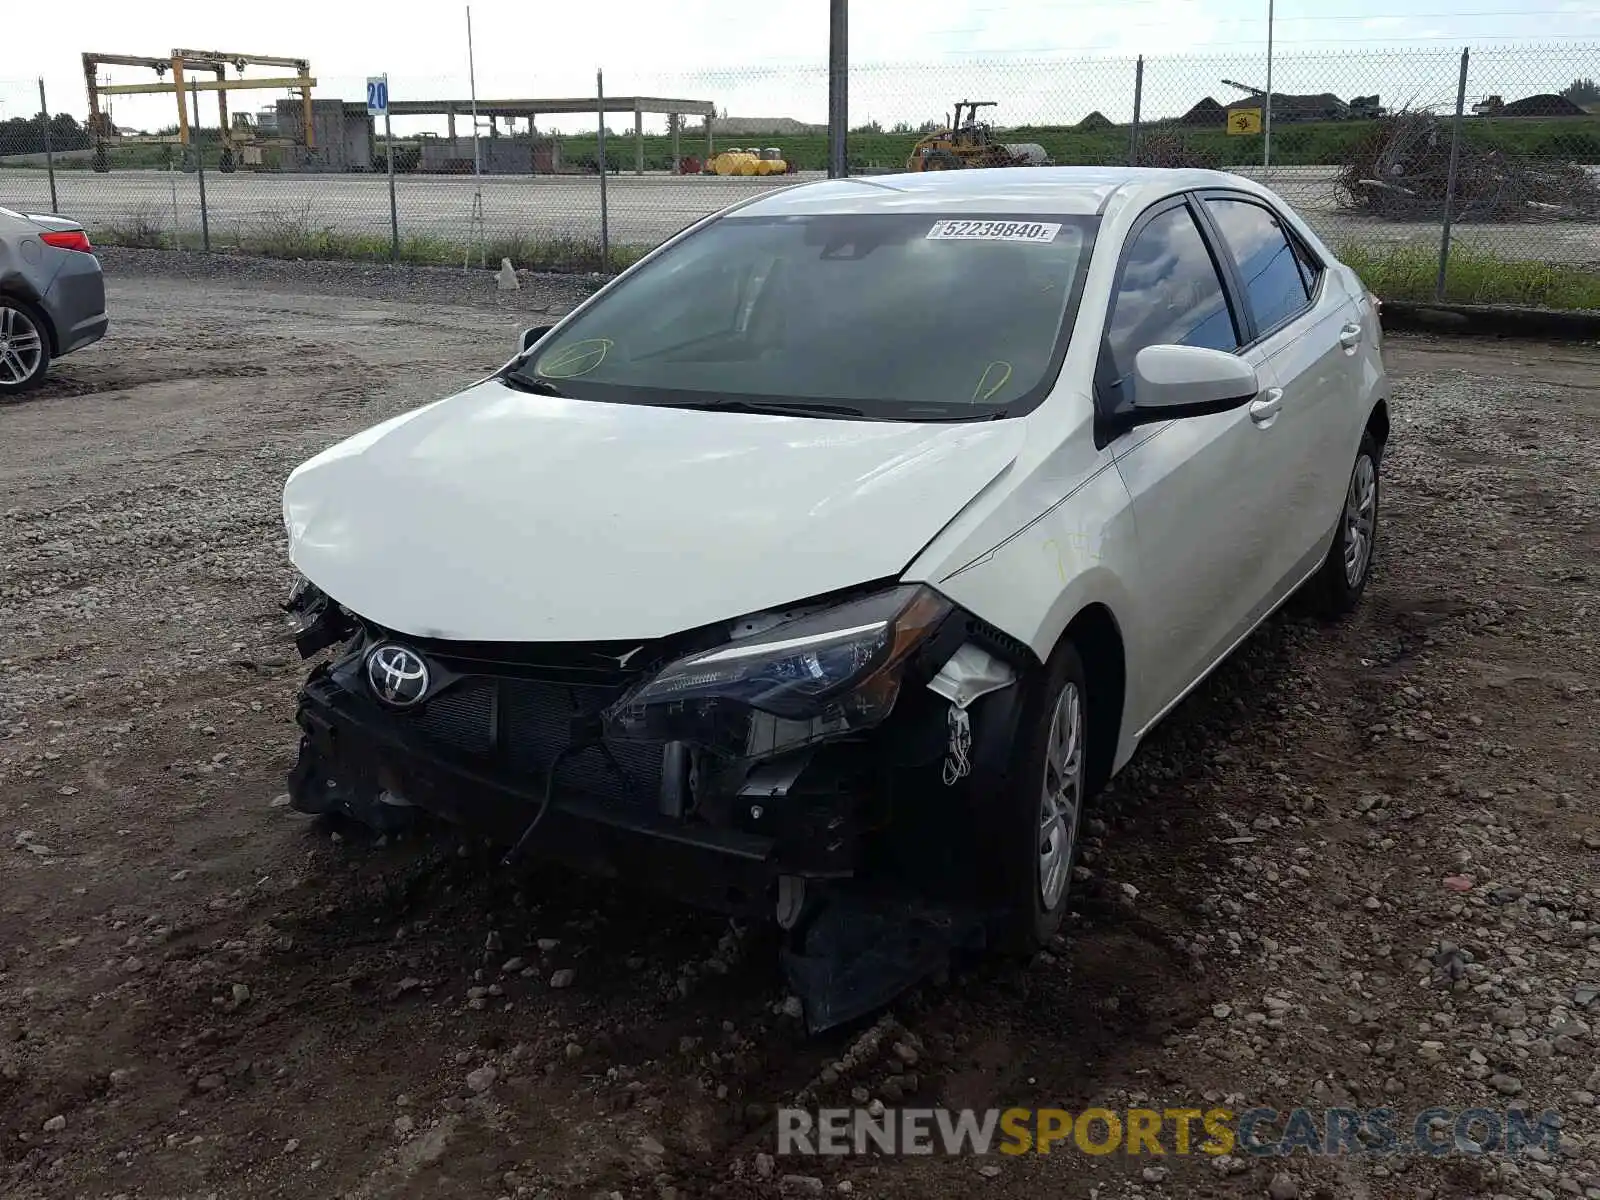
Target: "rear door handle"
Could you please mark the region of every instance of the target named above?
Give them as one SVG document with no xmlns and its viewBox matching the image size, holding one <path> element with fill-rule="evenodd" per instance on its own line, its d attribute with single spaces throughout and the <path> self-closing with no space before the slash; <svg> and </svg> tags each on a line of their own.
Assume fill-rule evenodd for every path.
<svg viewBox="0 0 1600 1200">
<path fill-rule="evenodd" d="M 1281 388 L 1274 387 L 1265 391 L 1249 405 L 1249 414 L 1252 421 L 1261 426 L 1268 426 L 1281 411 L 1283 392 Z"/>
<path fill-rule="evenodd" d="M 1339 335 L 1339 341 L 1342 347 L 1349 351 L 1355 349 L 1361 341 L 1363 332 L 1361 324 L 1349 323 L 1342 328 Z"/>
</svg>

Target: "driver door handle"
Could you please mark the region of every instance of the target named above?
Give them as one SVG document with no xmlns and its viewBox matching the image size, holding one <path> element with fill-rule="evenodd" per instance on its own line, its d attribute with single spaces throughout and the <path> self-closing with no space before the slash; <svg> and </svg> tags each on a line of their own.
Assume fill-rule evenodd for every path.
<svg viewBox="0 0 1600 1200">
<path fill-rule="evenodd" d="M 1281 388 L 1274 387 L 1262 392 L 1249 406 L 1249 414 L 1252 421 L 1261 426 L 1267 426 L 1279 414 L 1282 404 L 1283 392 Z"/>
<path fill-rule="evenodd" d="M 1362 325 L 1355 323 L 1351 323 L 1346 325 L 1340 330 L 1339 339 L 1341 346 L 1348 350 L 1353 350 L 1362 341 Z"/>
</svg>

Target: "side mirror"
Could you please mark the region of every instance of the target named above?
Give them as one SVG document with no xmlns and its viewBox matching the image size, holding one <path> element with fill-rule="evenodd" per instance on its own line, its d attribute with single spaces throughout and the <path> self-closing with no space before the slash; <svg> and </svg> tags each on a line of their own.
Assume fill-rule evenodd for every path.
<svg viewBox="0 0 1600 1200">
<path fill-rule="evenodd" d="M 1132 396 L 1134 419 L 1164 420 L 1224 411 L 1247 403 L 1261 391 L 1255 368 L 1235 354 L 1206 348 L 1178 345 L 1156 345 L 1143 348 L 1135 357 Z"/>
<path fill-rule="evenodd" d="M 531 350 L 554 326 L 546 325 L 547 326 L 530 327 L 523 330 L 520 337 L 519 352 L 525 353 Z"/>
</svg>

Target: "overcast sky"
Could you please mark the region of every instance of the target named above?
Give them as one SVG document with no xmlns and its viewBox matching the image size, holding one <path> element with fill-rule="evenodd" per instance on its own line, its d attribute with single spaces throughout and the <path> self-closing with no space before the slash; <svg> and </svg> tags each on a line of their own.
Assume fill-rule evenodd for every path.
<svg viewBox="0 0 1600 1200">
<path fill-rule="evenodd" d="M 1168 115 L 1208 93 L 1225 100 L 1237 95 L 1220 78 L 1264 85 L 1267 0 L 874 0 L 851 11 L 851 123 L 931 120 L 964 96 L 1001 102 L 993 117 L 1002 124 L 1077 120 L 1093 108 L 1125 121 L 1132 103 L 1132 55 L 1146 55 L 1145 114 Z M 479 97 L 592 96 L 595 67 L 604 67 L 608 94 L 663 94 L 710 100 L 734 115 L 826 119 L 827 0 L 588 0 L 582 4 L 476 0 L 471 6 Z M 467 96 L 466 4 L 354 4 L 344 0 L 275 0 L 270 4 L 75 0 L 70 19 L 38 0 L 7 0 L 0 32 L 0 119 L 37 112 L 36 76 L 45 77 L 52 110 L 83 116 L 86 106 L 79 54 L 84 50 L 159 55 L 175 47 L 309 57 L 320 95 L 361 99 L 366 75 L 388 71 L 395 96 Z M 1381 94 L 1384 102 L 1441 103 L 1452 98 L 1460 45 L 1480 46 L 1469 87 L 1472 98 L 1556 90 L 1577 75 L 1600 76 L 1600 0 L 1276 0 L 1274 90 Z M 118 125 L 153 128 L 174 120 L 170 97 L 118 97 L 113 111 Z M 285 93 L 236 94 L 235 107 L 257 109 Z M 118 67 L 107 71 L 114 82 L 153 82 L 150 72 Z M 1494 43 L 1534 40 L 1547 48 L 1538 52 L 1491 51 Z M 1224 56 L 1223 62 L 1179 62 L 1178 55 Z M 593 128 L 581 117 L 569 128 Z"/>
</svg>

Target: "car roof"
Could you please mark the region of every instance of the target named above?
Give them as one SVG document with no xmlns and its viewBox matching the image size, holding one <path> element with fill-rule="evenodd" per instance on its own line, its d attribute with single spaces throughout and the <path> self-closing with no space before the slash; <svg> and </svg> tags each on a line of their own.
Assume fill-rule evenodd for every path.
<svg viewBox="0 0 1600 1200">
<path fill-rule="evenodd" d="M 1152 199 L 1190 188 L 1229 187 L 1260 193 L 1259 185 L 1241 176 L 1214 170 L 1117 167 L 1064 166 L 989 168 L 863 176 L 803 183 L 769 193 L 728 213 L 728 218 L 906 212 L 951 214 L 972 213 L 1027 213 L 1061 215 L 1092 215 L 1102 212 L 1109 199 L 1126 192 L 1129 200 L 1139 200 L 1144 192 Z"/>
</svg>

